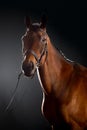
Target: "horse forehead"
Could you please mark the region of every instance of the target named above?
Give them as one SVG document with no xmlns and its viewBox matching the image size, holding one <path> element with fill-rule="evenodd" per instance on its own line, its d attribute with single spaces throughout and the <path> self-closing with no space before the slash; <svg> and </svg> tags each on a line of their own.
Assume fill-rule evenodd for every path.
<svg viewBox="0 0 87 130">
<path fill-rule="evenodd" d="M 33 23 L 30 29 L 28 27 L 25 33 L 22 37 L 21 40 L 24 40 L 29 34 L 32 35 L 36 36 L 33 34 L 37 34 L 42 35 L 42 29 L 40 28 L 40 24 L 38 23 Z"/>
</svg>

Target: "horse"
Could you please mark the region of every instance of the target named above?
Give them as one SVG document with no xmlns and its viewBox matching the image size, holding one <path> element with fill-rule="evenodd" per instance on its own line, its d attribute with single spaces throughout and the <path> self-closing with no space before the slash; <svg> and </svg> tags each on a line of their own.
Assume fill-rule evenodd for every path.
<svg viewBox="0 0 87 130">
<path fill-rule="evenodd" d="M 41 109 L 43 115 L 48 121 L 53 130 L 87 130 L 87 68 L 80 64 L 76 62 L 71 61 L 64 57 L 54 46 L 48 34 L 46 29 L 47 19 L 45 15 L 43 15 L 39 23 L 33 23 L 30 17 L 26 17 L 25 23 L 26 25 L 26 32 L 22 37 L 22 50 L 23 56 L 22 67 L 22 71 L 25 76 L 33 78 L 34 74 L 37 73 L 38 77 L 42 90 L 43 94 L 43 98 L 42 102 Z"/>
</svg>

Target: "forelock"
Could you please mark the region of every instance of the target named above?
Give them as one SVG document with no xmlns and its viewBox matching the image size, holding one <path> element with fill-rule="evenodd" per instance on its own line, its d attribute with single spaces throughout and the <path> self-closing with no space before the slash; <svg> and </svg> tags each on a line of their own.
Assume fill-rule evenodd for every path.
<svg viewBox="0 0 87 130">
<path fill-rule="evenodd" d="M 40 29 L 40 23 L 33 23 L 32 26 L 32 30 L 34 31 L 38 31 L 36 30 Z"/>
</svg>

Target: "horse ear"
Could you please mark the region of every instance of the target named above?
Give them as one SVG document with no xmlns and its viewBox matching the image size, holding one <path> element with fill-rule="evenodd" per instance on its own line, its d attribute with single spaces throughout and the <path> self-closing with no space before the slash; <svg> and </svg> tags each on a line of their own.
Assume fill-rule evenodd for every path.
<svg viewBox="0 0 87 130">
<path fill-rule="evenodd" d="M 47 18 L 47 17 L 44 13 L 41 18 L 41 23 L 40 28 L 45 29 L 46 28 Z"/>
<path fill-rule="evenodd" d="M 32 21 L 31 23 L 31 18 L 28 16 L 26 16 L 24 20 L 24 22 L 27 28 L 30 28 Z"/>
</svg>

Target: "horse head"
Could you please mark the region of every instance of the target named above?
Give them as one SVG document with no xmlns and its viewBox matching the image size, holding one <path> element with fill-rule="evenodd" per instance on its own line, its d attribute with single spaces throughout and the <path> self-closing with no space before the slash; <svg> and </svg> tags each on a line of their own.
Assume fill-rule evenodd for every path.
<svg viewBox="0 0 87 130">
<path fill-rule="evenodd" d="M 26 32 L 22 37 L 22 45 L 23 57 L 22 70 L 25 75 L 29 77 L 34 75 L 36 71 L 36 70 L 40 65 L 44 63 L 47 55 L 47 40 L 48 36 L 46 32 L 46 22 L 47 20 L 44 14 L 41 19 L 41 22 L 39 23 L 32 23 L 31 19 L 29 18 L 31 17 L 26 17 L 25 21 L 26 27 L 27 27 Z"/>
</svg>

